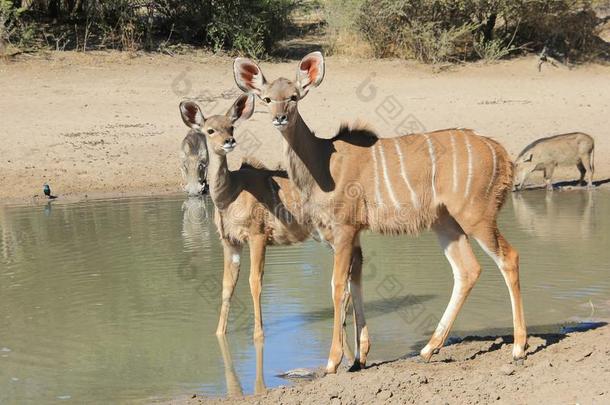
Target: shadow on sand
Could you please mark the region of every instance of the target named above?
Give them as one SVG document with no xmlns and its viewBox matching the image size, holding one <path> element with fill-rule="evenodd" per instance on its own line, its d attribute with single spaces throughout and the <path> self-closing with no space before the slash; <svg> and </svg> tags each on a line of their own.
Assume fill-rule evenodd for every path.
<svg viewBox="0 0 610 405">
<path fill-rule="evenodd" d="M 536 337 L 544 341 L 533 350 L 528 350 L 527 356 L 530 357 L 565 339 L 571 333 L 579 333 L 597 329 L 609 324 L 606 322 L 572 322 L 574 323 L 539 325 L 528 327 L 528 339 Z M 473 354 L 464 360 L 473 360 L 479 356 L 499 350 L 505 345 L 513 343 L 512 328 L 498 328 L 496 329 L 488 329 L 476 331 L 461 331 L 457 330 L 452 333 L 444 347 L 448 347 L 462 343 L 474 342 L 489 343 L 488 347 Z M 412 352 L 395 359 L 377 362 L 367 365 L 367 368 L 386 364 L 390 364 L 402 360 L 417 357 L 420 349 L 424 347 L 428 340 L 416 342 L 411 347 Z M 452 362 L 456 360 L 450 358 L 440 358 L 437 362 Z M 463 339 L 455 336 L 460 335 L 465 336 Z M 431 362 L 435 362 L 434 358 Z"/>
</svg>

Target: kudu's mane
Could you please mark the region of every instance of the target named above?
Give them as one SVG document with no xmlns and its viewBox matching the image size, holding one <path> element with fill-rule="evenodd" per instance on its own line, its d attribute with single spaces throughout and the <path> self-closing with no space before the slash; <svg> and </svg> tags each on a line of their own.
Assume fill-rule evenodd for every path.
<svg viewBox="0 0 610 405">
<path fill-rule="evenodd" d="M 379 138 L 369 124 L 360 120 L 358 120 L 352 123 L 343 122 L 338 131 L 331 140 L 331 141 L 340 140 L 352 143 L 356 142 L 361 143 L 373 144 Z"/>
</svg>

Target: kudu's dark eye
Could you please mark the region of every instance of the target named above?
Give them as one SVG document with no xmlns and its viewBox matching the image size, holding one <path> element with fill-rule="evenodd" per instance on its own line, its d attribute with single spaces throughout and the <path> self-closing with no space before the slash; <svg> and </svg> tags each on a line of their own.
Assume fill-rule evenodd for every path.
<svg viewBox="0 0 610 405">
<path fill-rule="evenodd" d="M 298 96 L 296 95 L 292 95 L 290 98 L 290 100 L 294 102 L 298 101 Z"/>
<path fill-rule="evenodd" d="M 211 129 L 211 128 L 207 130 L 207 133 L 211 135 L 212 133 L 213 135 L 215 131 L 213 130 L 215 129 Z"/>
<path fill-rule="evenodd" d="M 265 103 L 270 103 L 271 101 L 272 100 L 268 97 L 264 97 L 263 100 Z"/>
</svg>

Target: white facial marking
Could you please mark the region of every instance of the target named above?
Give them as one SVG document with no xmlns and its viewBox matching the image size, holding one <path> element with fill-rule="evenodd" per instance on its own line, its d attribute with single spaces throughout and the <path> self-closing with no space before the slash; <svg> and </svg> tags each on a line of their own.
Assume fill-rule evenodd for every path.
<svg viewBox="0 0 610 405">
<path fill-rule="evenodd" d="M 465 190 L 464 197 L 467 197 L 470 191 L 471 184 L 472 180 L 472 171 L 473 167 L 472 158 L 472 147 L 471 145 L 467 134 L 463 134 L 465 135 L 465 140 L 468 157 L 468 166 L 467 181 Z"/>
<path fill-rule="evenodd" d="M 418 198 L 417 194 L 416 194 L 411 185 L 407 174 L 405 168 L 404 162 L 404 158 L 402 153 L 398 139 L 394 138 L 393 140 L 397 154 L 398 154 L 401 172 L 401 176 L 410 192 L 411 198 L 412 203 L 415 208 L 419 208 Z"/>
<path fill-rule="evenodd" d="M 266 103 L 268 104 L 272 104 L 285 103 L 291 101 L 291 99 L 290 97 L 288 98 L 277 100 L 270 99 L 270 101 Z"/>
<path fill-rule="evenodd" d="M 375 194 L 376 204 L 377 206 L 381 206 L 384 204 L 383 203 L 380 190 L 379 180 L 379 176 L 377 164 L 376 149 L 376 145 L 374 145 L 371 148 L 372 157 L 373 161 L 374 173 Z"/>
<path fill-rule="evenodd" d="M 399 208 L 400 204 L 395 195 L 391 185 L 390 179 L 388 174 L 383 145 L 379 141 L 379 151 L 381 160 L 381 164 L 383 172 L 385 182 L 388 193 L 395 207 Z"/>
<path fill-rule="evenodd" d="M 489 183 L 486 190 L 486 195 L 488 194 L 494 182 L 496 176 L 497 164 L 497 159 L 496 152 L 492 145 L 488 142 L 488 140 L 482 137 L 483 142 L 485 143 L 490 150 L 492 155 L 492 163 L 493 165 Z"/>
<path fill-rule="evenodd" d="M 436 159 L 435 150 L 431 139 L 428 134 L 424 134 L 424 138 L 425 137 L 428 144 L 428 149 L 431 161 L 431 169 L 432 173 L 431 180 L 433 202 L 436 202 L 436 185 L 435 187 L 436 179 Z"/>
<path fill-rule="evenodd" d="M 454 133 L 451 133 L 451 139 L 453 170 L 453 185 L 452 189 L 454 193 L 456 193 L 458 189 L 458 182 L 457 161 L 456 146 L 455 141 L 455 137 Z"/>
</svg>

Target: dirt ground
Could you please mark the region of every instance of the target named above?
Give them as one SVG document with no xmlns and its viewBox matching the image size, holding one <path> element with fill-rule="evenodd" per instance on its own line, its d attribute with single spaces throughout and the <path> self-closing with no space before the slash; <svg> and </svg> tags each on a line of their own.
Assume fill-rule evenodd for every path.
<svg viewBox="0 0 610 405">
<path fill-rule="evenodd" d="M 203 54 L 184 56 L 134 56 L 118 53 L 51 53 L 44 56 L 22 56 L 20 60 L 0 65 L 0 201 L 4 203 L 40 201 L 44 182 L 48 182 L 63 202 L 98 197 L 171 193 L 181 191 L 178 157 L 179 143 L 187 131 L 178 113 L 178 103 L 185 98 L 197 98 L 206 114 L 223 113 L 239 93 L 233 81 L 231 58 Z M 607 117 L 610 110 L 610 66 L 588 65 L 571 69 L 546 65 L 538 72 L 536 59 L 532 57 L 489 65 L 457 66 L 441 70 L 400 61 L 353 60 L 337 57 L 328 57 L 325 81 L 299 104 L 306 122 L 322 137 L 331 137 L 341 122 L 360 118 L 371 123 L 383 138 L 402 133 L 453 127 L 468 127 L 499 140 L 514 157 L 528 143 L 543 136 L 572 131 L 585 131 L 596 138 L 596 181 L 610 178 L 610 130 Z M 263 106 L 259 104 L 252 120 L 243 125 L 236 134 L 238 148 L 230 157 L 231 166 L 237 166 L 245 154 L 255 156 L 271 167 L 281 165 L 280 138 Z M 283 63 L 261 63 L 267 78 L 295 75 L 296 60 Z M 572 180 L 579 174 L 575 167 L 562 174 Z"/>
<path fill-rule="evenodd" d="M 266 393 L 239 398 L 219 399 L 196 397 L 174 400 L 172 404 L 230 403 L 235 402 L 250 404 L 367 404 L 371 403 L 456 404 L 542 404 L 610 404 L 610 327 L 605 323 L 591 325 L 592 329 L 585 332 L 578 332 L 534 335 L 529 338 L 528 358 L 520 365 L 513 364 L 511 359 L 512 337 L 466 338 L 462 342 L 444 348 L 427 364 L 420 362 L 416 357 L 374 365 L 360 372 L 350 373 L 342 369 L 339 373 L 292 386 L 275 388 Z"/>
</svg>

